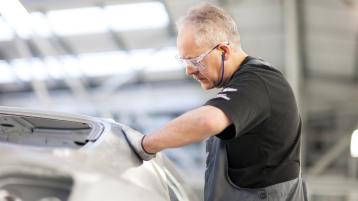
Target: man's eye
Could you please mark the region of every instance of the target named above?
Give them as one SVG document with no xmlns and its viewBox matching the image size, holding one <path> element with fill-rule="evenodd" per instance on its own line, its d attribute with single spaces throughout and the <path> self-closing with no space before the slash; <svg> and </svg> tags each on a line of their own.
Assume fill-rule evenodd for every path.
<svg viewBox="0 0 358 201">
<path fill-rule="evenodd" d="M 199 65 L 201 63 L 196 60 L 193 60 L 191 61 L 193 65 Z"/>
</svg>

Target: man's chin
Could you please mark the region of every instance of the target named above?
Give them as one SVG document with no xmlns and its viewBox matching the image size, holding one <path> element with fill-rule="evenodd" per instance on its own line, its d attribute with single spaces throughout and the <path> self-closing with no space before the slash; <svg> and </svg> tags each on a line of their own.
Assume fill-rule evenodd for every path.
<svg viewBox="0 0 358 201">
<path fill-rule="evenodd" d="M 212 84 L 200 82 L 201 87 L 205 90 L 209 90 L 215 87 L 212 85 Z"/>
</svg>

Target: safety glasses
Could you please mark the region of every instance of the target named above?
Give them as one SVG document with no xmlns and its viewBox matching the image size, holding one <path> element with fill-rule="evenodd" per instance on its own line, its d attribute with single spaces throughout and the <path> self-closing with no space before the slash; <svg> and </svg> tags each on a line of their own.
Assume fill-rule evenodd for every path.
<svg viewBox="0 0 358 201">
<path fill-rule="evenodd" d="M 208 55 L 221 44 L 224 43 L 229 44 L 229 42 L 221 42 L 212 48 L 202 54 L 198 56 L 193 58 L 187 59 L 177 56 L 178 61 L 183 65 L 187 67 L 187 66 L 191 66 L 189 67 L 194 68 L 199 71 L 206 67 L 202 63 L 202 62 L 205 58 Z"/>
</svg>

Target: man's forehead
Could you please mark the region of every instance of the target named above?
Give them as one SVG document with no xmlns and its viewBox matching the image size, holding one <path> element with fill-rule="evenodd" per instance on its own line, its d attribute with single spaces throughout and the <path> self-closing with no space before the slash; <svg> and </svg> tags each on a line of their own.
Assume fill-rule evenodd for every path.
<svg viewBox="0 0 358 201">
<path fill-rule="evenodd" d="M 197 56 L 201 53 L 202 49 L 196 44 L 195 40 L 195 36 L 194 31 L 190 28 L 187 29 L 183 28 L 179 31 L 177 39 L 177 46 L 179 53 L 182 58 L 192 58 Z"/>
<path fill-rule="evenodd" d="M 180 47 L 178 45 L 178 49 L 179 55 L 180 57 L 186 59 L 191 59 L 197 57 L 200 53 L 201 52 L 197 49 L 199 48 L 195 48 L 193 47 L 194 48 Z"/>
<path fill-rule="evenodd" d="M 192 26 L 187 26 L 183 27 L 179 30 L 177 38 L 177 45 L 184 46 L 196 46 L 195 39 L 195 35 L 194 30 L 190 27 Z"/>
</svg>

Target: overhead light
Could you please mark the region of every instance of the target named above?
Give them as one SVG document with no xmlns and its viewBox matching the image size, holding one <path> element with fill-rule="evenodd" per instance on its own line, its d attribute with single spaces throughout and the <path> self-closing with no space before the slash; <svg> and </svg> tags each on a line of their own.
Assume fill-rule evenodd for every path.
<svg viewBox="0 0 358 201">
<path fill-rule="evenodd" d="M 46 71 L 43 61 L 37 58 L 33 58 L 32 60 L 31 58 L 32 75 L 32 77 L 38 80 L 43 80 L 48 79 L 48 73 Z"/>
<path fill-rule="evenodd" d="M 58 79 L 62 79 L 64 77 L 65 71 L 64 73 L 64 68 L 61 64 L 57 58 L 48 56 L 50 57 L 45 57 L 43 61 L 46 68 L 48 74 L 51 78 Z"/>
<path fill-rule="evenodd" d="M 31 22 L 30 15 L 20 2 L 17 0 L 0 0 L 0 12 L 2 15 L 5 21 L 16 31 L 17 35 L 18 35 L 23 38 L 29 38 L 29 37 L 32 33 L 32 26 Z"/>
<path fill-rule="evenodd" d="M 129 51 L 128 59 L 131 61 L 131 65 L 135 70 L 139 71 L 145 68 L 148 64 L 148 62 L 155 51 L 155 49 L 133 49 Z"/>
<path fill-rule="evenodd" d="M 51 36 L 51 32 L 52 32 L 49 26 L 48 27 L 48 23 L 46 15 L 40 12 L 33 12 L 32 14 L 31 12 L 31 16 L 33 27 L 34 33 L 38 35 L 39 36 L 43 37 L 47 37 Z"/>
<path fill-rule="evenodd" d="M 168 26 L 169 22 L 169 18 L 166 10 L 163 4 L 159 2 L 149 2 L 130 4 L 124 4 L 105 6 L 103 9 L 99 7 L 91 7 L 50 11 L 45 14 L 38 12 L 29 14 L 23 6 L 18 0 L 0 0 L 0 12 L 7 23 L 0 21 L 0 40 L 5 40 L 12 39 L 11 28 L 9 32 L 7 24 L 11 26 L 20 38 L 28 39 L 33 33 L 43 37 L 48 37 L 53 32 L 58 35 L 62 36 L 77 35 L 96 33 L 102 33 L 107 32 L 109 27 L 117 31 L 123 31 L 143 29 L 163 28 Z"/>
<path fill-rule="evenodd" d="M 40 80 L 44 80 L 48 79 L 48 73 L 45 65 L 43 61 L 38 58 L 31 58 L 29 59 L 15 59 L 10 62 L 11 65 L 13 69 L 13 72 L 18 79 L 25 82 L 28 82 L 34 79 Z"/>
<path fill-rule="evenodd" d="M 4 61 L 0 61 L 0 83 L 10 83 L 15 81 L 16 79 L 13 72 L 12 71 L 10 65 L 8 63 Z"/>
<path fill-rule="evenodd" d="M 10 64 L 13 70 L 4 62 L 0 63 L 0 82 L 12 82 L 17 79 L 27 82 L 33 79 L 44 80 L 51 78 L 56 79 L 62 79 L 65 77 L 79 77 L 83 76 L 92 77 L 97 77 L 115 75 L 123 75 L 128 74 L 134 71 L 141 70 L 147 72 L 176 71 L 182 69 L 182 66 L 174 59 L 177 52 L 176 47 L 168 47 L 160 50 L 148 49 L 144 49 L 132 50 L 128 52 L 121 51 L 94 53 L 80 54 L 76 56 L 70 55 L 55 57 L 46 57 L 42 59 L 37 58 L 25 59 L 15 59 L 10 62 Z"/>
<path fill-rule="evenodd" d="M 0 0 L 0 13 L 4 16 L 0 18 L 0 40 L 11 40 L 14 35 L 12 28 L 20 38 L 28 39 L 32 34 L 36 34 L 40 36 L 49 36 L 51 33 L 47 24 L 45 15 L 39 12 L 36 12 L 29 14 L 26 10 L 21 3 L 16 0 Z"/>
<path fill-rule="evenodd" d="M 351 138 L 350 150 L 352 158 L 353 157 L 358 157 L 358 129 L 354 130 L 356 131 L 353 131 Z"/>
<path fill-rule="evenodd" d="M 12 67 L 17 78 L 22 81 L 26 82 L 31 81 L 32 77 L 32 72 L 31 63 L 30 59 L 15 59 L 10 62 L 10 63 Z"/>
<path fill-rule="evenodd" d="M 79 61 L 78 66 L 83 74 L 90 77 L 130 73 L 134 70 L 143 70 L 147 72 L 170 71 L 174 71 L 182 69 L 182 66 L 175 60 L 175 56 L 177 53 L 176 47 L 169 47 L 156 51 L 153 49 L 147 49 L 131 50 L 130 52 L 126 53 L 122 51 L 110 52 L 96 53 L 80 54 L 78 57 Z"/>
<path fill-rule="evenodd" d="M 62 62 L 63 68 L 64 66 L 65 75 L 71 77 L 79 77 L 83 74 L 82 73 L 79 67 L 80 65 L 80 64 L 79 60 L 75 57 L 71 55 L 65 55 L 67 56 L 62 56 L 59 58 Z"/>
<path fill-rule="evenodd" d="M 12 30 L 10 28 L 6 23 L 2 17 L 0 17 L 0 41 L 8 41 L 13 39 L 14 34 Z"/>
<path fill-rule="evenodd" d="M 83 54 L 79 55 L 80 67 L 83 73 L 87 76 L 93 77 L 98 76 L 102 76 L 118 74 L 124 74 L 128 73 L 132 71 L 131 64 L 126 52 L 121 51 L 114 52 L 94 53 L 87 54 Z"/>
<path fill-rule="evenodd" d="M 97 7 L 86 7 L 88 8 L 69 9 L 63 10 L 59 10 L 51 11 L 47 12 L 48 21 L 52 30 L 58 35 L 64 36 L 71 35 L 78 35 L 92 33 L 99 33 L 107 31 L 107 26 L 104 20 L 103 16 L 103 12 L 101 8 Z"/>
<path fill-rule="evenodd" d="M 146 3 L 124 4 L 109 6 L 104 7 L 106 18 L 109 22 L 109 24 L 114 30 L 121 31 L 144 29 L 162 28 L 168 26 L 169 22 L 169 18 L 165 8 L 163 4 L 159 2 L 144 2 Z"/>
<path fill-rule="evenodd" d="M 179 70 L 184 68 L 176 61 L 175 57 L 178 53 L 176 48 L 172 47 L 167 47 L 169 48 L 164 48 L 159 51 L 158 51 L 151 55 L 149 60 L 147 61 L 147 65 L 145 69 L 145 71 L 152 71 L 150 72 L 159 71 L 174 71 Z"/>
</svg>

